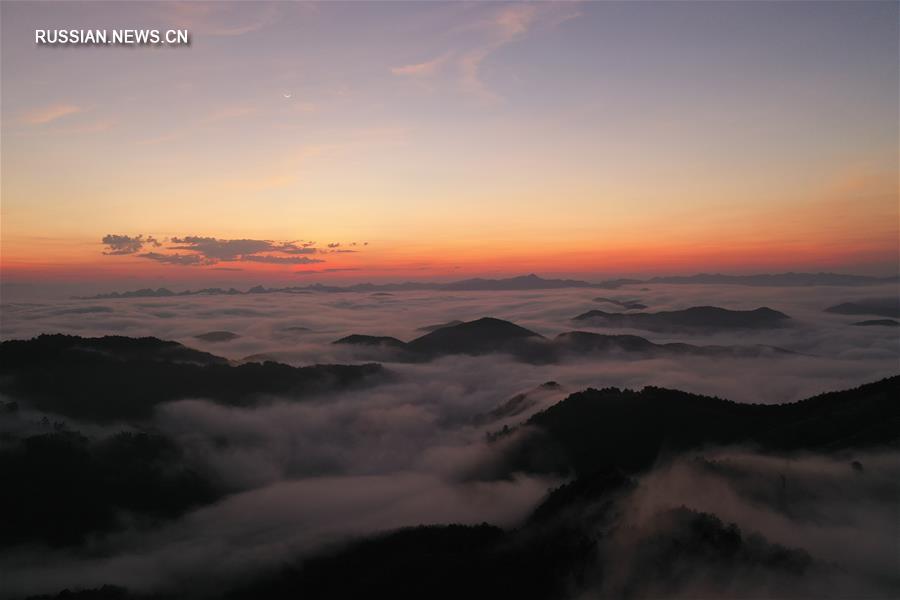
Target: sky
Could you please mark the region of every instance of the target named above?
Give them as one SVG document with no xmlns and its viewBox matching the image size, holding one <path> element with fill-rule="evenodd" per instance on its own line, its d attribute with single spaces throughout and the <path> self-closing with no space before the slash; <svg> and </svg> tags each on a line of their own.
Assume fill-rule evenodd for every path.
<svg viewBox="0 0 900 600">
<path fill-rule="evenodd" d="M 3 282 L 163 283 L 359 281 L 460 278 L 473 275 L 603 275 L 818 270 L 893 275 L 900 271 L 900 209 L 898 205 L 898 4 L 894 2 L 640 2 L 476 3 L 413 2 L 0 3 L 2 22 L 2 186 L 0 256 Z M 35 28 L 188 28 L 191 45 L 166 47 L 57 47 L 34 44 Z"/>
</svg>

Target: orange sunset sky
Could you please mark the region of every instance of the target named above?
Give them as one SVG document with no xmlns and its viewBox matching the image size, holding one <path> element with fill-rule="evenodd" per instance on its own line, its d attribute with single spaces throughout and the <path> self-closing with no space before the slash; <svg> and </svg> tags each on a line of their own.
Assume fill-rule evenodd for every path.
<svg viewBox="0 0 900 600">
<path fill-rule="evenodd" d="M 898 273 L 898 4 L 894 2 L 704 3 L 380 3 L 34 3 L 2 2 L 2 277 L 6 282 L 55 281 L 237 282 L 387 280 L 521 274 L 604 276 L 671 273 L 824 270 L 890 275 Z M 55 47 L 34 45 L 34 28 L 188 28 L 193 40 L 189 47 Z"/>
</svg>

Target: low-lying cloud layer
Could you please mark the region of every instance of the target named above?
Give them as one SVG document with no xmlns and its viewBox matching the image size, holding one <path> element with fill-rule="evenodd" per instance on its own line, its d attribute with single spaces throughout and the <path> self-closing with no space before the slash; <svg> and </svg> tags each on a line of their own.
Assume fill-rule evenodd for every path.
<svg viewBox="0 0 900 600">
<path fill-rule="evenodd" d="M 608 304 L 594 301 L 596 290 L 569 289 L 516 292 L 436 292 L 275 294 L 151 299 L 74 300 L 49 303 L 4 304 L 0 325 L 3 339 L 30 337 L 41 333 L 58 332 L 87 336 L 111 334 L 167 338 L 235 360 L 263 356 L 296 365 L 326 362 L 360 362 L 384 356 L 330 343 L 349 334 L 385 335 L 407 340 L 422 336 L 421 327 L 453 321 L 491 316 L 508 320 L 546 336 L 579 329 L 601 333 L 641 335 L 656 343 L 681 342 L 702 345 L 764 345 L 781 347 L 803 355 L 789 358 L 711 359 L 692 357 L 640 360 L 633 359 L 569 360 L 560 365 L 523 366 L 505 356 L 471 358 L 463 356 L 447 357 L 430 366 L 392 365 L 414 379 L 444 375 L 451 382 L 463 372 L 483 373 L 486 379 L 473 386 L 494 388 L 494 403 L 551 379 L 572 387 L 615 385 L 633 387 L 659 385 L 753 402 L 780 402 L 794 400 L 819 392 L 851 386 L 893 374 L 900 354 L 896 328 L 851 326 L 859 317 L 823 312 L 828 306 L 857 299 L 896 294 L 896 287 L 760 288 L 722 285 L 640 285 L 602 294 L 621 300 L 641 300 L 651 312 L 708 305 L 747 310 L 767 306 L 791 316 L 790 326 L 781 329 L 660 333 L 592 326 L 570 320 L 592 308 L 608 308 Z M 200 340 L 193 337 L 213 331 L 228 331 L 241 336 L 227 343 Z M 494 376 L 494 368 L 506 375 Z"/>
<path fill-rule="evenodd" d="M 140 590 L 191 589 L 198 580 L 227 582 L 359 535 L 424 523 L 489 523 L 515 527 L 560 479 L 522 475 L 493 481 L 489 466 L 502 455 L 504 441 L 489 443 L 488 433 L 523 422 L 527 417 L 586 387 L 658 385 L 749 402 L 785 402 L 894 375 L 900 355 L 896 329 L 852 327 L 855 317 L 824 312 L 828 306 L 874 295 L 873 289 L 642 285 L 603 293 L 621 302 L 640 302 L 653 311 L 711 305 L 747 310 L 767 306 L 791 316 L 790 327 L 736 332 L 654 333 L 576 325 L 571 318 L 598 306 L 596 290 L 576 289 L 512 292 L 323 293 L 96 300 L 5 304 L 1 321 L 3 339 L 26 338 L 49 331 L 91 336 L 111 334 L 168 338 L 236 361 L 272 358 L 295 365 L 367 362 L 366 350 L 331 343 L 351 333 L 416 338 L 425 326 L 489 316 L 506 319 L 548 336 L 580 328 L 595 332 L 643 335 L 658 343 L 773 345 L 790 349 L 799 355 L 744 358 L 667 357 L 654 359 L 570 357 L 558 364 L 530 365 L 504 354 L 443 356 L 427 363 L 385 363 L 392 376 L 369 387 L 336 392 L 301 400 L 283 396 L 246 408 L 225 407 L 203 398 L 187 398 L 158 406 L 146 426 L 174 440 L 188 463 L 225 493 L 222 499 L 148 531 L 137 524 L 77 549 L 20 548 L 1 559 L 5 597 L 114 583 Z M 681 506 L 716 515 L 774 543 L 807 549 L 820 564 L 839 563 L 851 571 L 826 576 L 838 590 L 878 590 L 890 567 L 891 523 L 896 524 L 896 489 L 890 485 L 900 474 L 896 456 L 883 454 L 836 459 L 763 457 L 741 451 L 723 451 L 695 460 L 682 460 L 644 476 L 625 506 L 627 519 L 614 540 L 622 554 L 622 571 L 596 583 L 605 592 L 633 584 L 628 558 L 646 535 L 654 514 Z M 220 260 L 271 251 L 272 245 L 232 244 L 180 241 L 192 254 Z M 696 565 L 695 573 L 672 589 L 683 595 L 703 595 L 723 590 Z M 68 422 L 69 426 L 99 437 L 130 426 Z M 750 574 L 730 581 L 765 596 L 771 591 Z M 39 431 L 41 416 L 24 409 L 16 418 Z M 133 240 L 111 240 L 110 251 L 133 249 Z M 282 254 L 305 257 L 303 246 L 281 246 Z M 664 591 L 649 584 L 636 595 L 659 596 Z M 521 392 L 525 396 L 489 414 Z M 849 466 L 857 459 L 863 471 Z M 879 295 L 895 292 L 889 285 Z"/>
<path fill-rule="evenodd" d="M 621 502 L 624 512 L 609 547 L 616 555 L 612 572 L 608 572 L 600 589 L 601 596 L 621 596 L 626 589 L 635 597 L 788 597 L 804 598 L 891 597 L 900 587 L 900 579 L 896 571 L 896 544 L 900 530 L 897 500 L 900 496 L 900 455 L 896 452 L 858 453 L 842 457 L 800 456 L 785 457 L 760 455 L 745 450 L 735 449 L 685 457 L 642 478 L 634 492 Z M 737 525 L 744 537 L 760 535 L 768 542 L 806 552 L 811 562 L 803 575 L 764 568 L 763 564 L 741 565 L 736 569 L 683 552 L 669 574 L 654 580 L 651 565 L 641 564 L 641 545 L 662 532 L 656 515 L 685 507 Z"/>
</svg>

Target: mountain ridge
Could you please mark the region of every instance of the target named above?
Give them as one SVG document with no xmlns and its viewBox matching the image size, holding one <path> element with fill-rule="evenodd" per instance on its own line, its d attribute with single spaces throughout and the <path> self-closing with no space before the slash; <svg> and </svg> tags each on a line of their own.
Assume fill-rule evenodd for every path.
<svg viewBox="0 0 900 600">
<path fill-rule="evenodd" d="M 900 374 L 850 389 L 824 393 L 793 402 L 780 404 L 750 404 L 648 385 L 639 391 L 616 388 L 590 388 L 570 395 L 560 402 L 531 416 L 522 426 L 541 433 L 525 437 L 507 465 L 507 469 L 535 472 L 574 470 L 579 477 L 602 469 L 618 469 L 628 473 L 640 472 L 671 456 L 710 446 L 738 445 L 779 452 L 814 451 L 834 452 L 841 449 L 900 445 L 900 404 L 895 399 L 900 393 Z"/>
<path fill-rule="evenodd" d="M 751 310 L 734 310 L 711 306 L 696 306 L 685 309 L 668 311 L 615 313 L 594 309 L 578 315 L 572 319 L 598 326 L 632 328 L 653 331 L 760 329 L 777 328 L 785 326 L 790 317 L 785 314 L 767 307 L 762 307 Z"/>
<path fill-rule="evenodd" d="M 291 366 L 274 362 L 252 362 L 236 365 L 221 357 L 188 348 L 178 343 L 151 337 L 135 338 L 108 336 L 97 338 L 45 334 L 29 340 L 12 340 L 0 342 L 0 391 L 16 399 L 29 400 L 36 408 L 73 418 L 84 418 L 102 422 L 148 419 L 158 404 L 185 398 L 205 398 L 231 406 L 248 406 L 268 395 L 277 394 L 296 399 L 324 391 L 355 386 L 386 373 L 379 364 Z"/>
<path fill-rule="evenodd" d="M 505 320 L 489 317 L 440 328 L 407 342 L 388 336 L 354 334 L 335 340 L 333 344 L 375 348 L 381 348 L 392 353 L 392 358 L 402 361 L 427 361 L 441 356 L 458 354 L 477 355 L 499 353 L 509 354 L 522 361 L 537 364 L 555 363 L 566 356 L 591 353 L 618 354 L 632 354 L 647 358 L 680 355 L 692 355 L 710 357 L 749 357 L 767 355 L 791 355 L 795 353 L 782 348 L 767 346 L 738 346 L 696 345 L 677 342 L 659 344 L 636 335 L 612 335 L 583 331 L 568 331 L 549 338 Z"/>
<path fill-rule="evenodd" d="M 520 291 L 577 288 L 616 289 L 625 285 L 650 284 L 724 284 L 758 286 L 794 287 L 815 286 L 855 286 L 876 285 L 900 281 L 899 276 L 885 277 L 832 273 L 789 273 L 746 275 L 702 274 L 687 276 L 663 276 L 646 279 L 628 278 L 617 278 L 596 282 L 568 279 L 545 279 L 533 273 L 526 275 L 498 279 L 474 278 L 444 283 L 407 281 L 398 283 L 362 283 L 340 286 L 317 283 L 301 286 L 291 286 L 272 288 L 256 285 L 243 292 L 235 288 L 206 288 L 176 292 L 164 287 L 102 293 L 90 296 L 76 296 L 72 298 L 86 300 L 168 297 L 203 295 L 210 296 L 279 293 L 327 293 L 360 292 L 422 291 L 435 290 L 458 291 Z"/>
</svg>

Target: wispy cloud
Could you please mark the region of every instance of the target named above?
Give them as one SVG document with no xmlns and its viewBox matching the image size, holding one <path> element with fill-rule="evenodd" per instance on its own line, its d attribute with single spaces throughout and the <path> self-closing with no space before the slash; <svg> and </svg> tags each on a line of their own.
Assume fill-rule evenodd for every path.
<svg viewBox="0 0 900 600">
<path fill-rule="evenodd" d="M 482 29 L 486 32 L 488 40 L 485 44 L 463 53 L 458 60 L 461 86 L 469 93 L 488 102 L 495 102 L 501 100 L 501 96 L 488 87 L 482 78 L 481 69 L 488 57 L 500 49 L 522 38 L 538 26 L 553 27 L 578 16 L 577 8 L 567 3 L 541 3 L 539 4 L 517 4 L 505 6 L 494 13 L 487 19 L 476 24 L 475 28 Z"/>
<path fill-rule="evenodd" d="M 33 109 L 21 115 L 21 121 L 31 125 L 43 125 L 64 117 L 81 112 L 81 108 L 72 104 L 54 104 Z"/>
<path fill-rule="evenodd" d="M 500 10 L 489 23 L 489 26 L 493 27 L 499 30 L 505 38 L 511 38 L 517 35 L 527 32 L 531 27 L 536 17 L 538 6 L 533 4 L 517 4 L 515 5 L 507 6 Z"/>
<path fill-rule="evenodd" d="M 503 98 L 485 83 L 481 71 L 486 60 L 499 49 L 524 37 L 533 30 L 540 27 L 552 27 L 579 16 L 576 5 L 569 3 L 530 3 L 507 5 L 490 8 L 487 15 L 455 30 L 455 34 L 467 34 L 460 36 L 461 41 L 454 43 L 454 48 L 430 60 L 390 68 L 392 75 L 420 80 L 431 78 L 449 70 L 455 73 L 456 84 L 464 92 L 485 102 L 493 103 Z M 474 32 L 478 39 L 474 43 L 470 36 Z"/>
<path fill-rule="evenodd" d="M 404 65 L 391 68 L 391 72 L 395 75 L 399 76 L 418 77 L 427 77 L 436 74 L 439 70 L 446 62 L 451 55 L 448 52 L 431 60 L 415 64 Z"/>
</svg>

